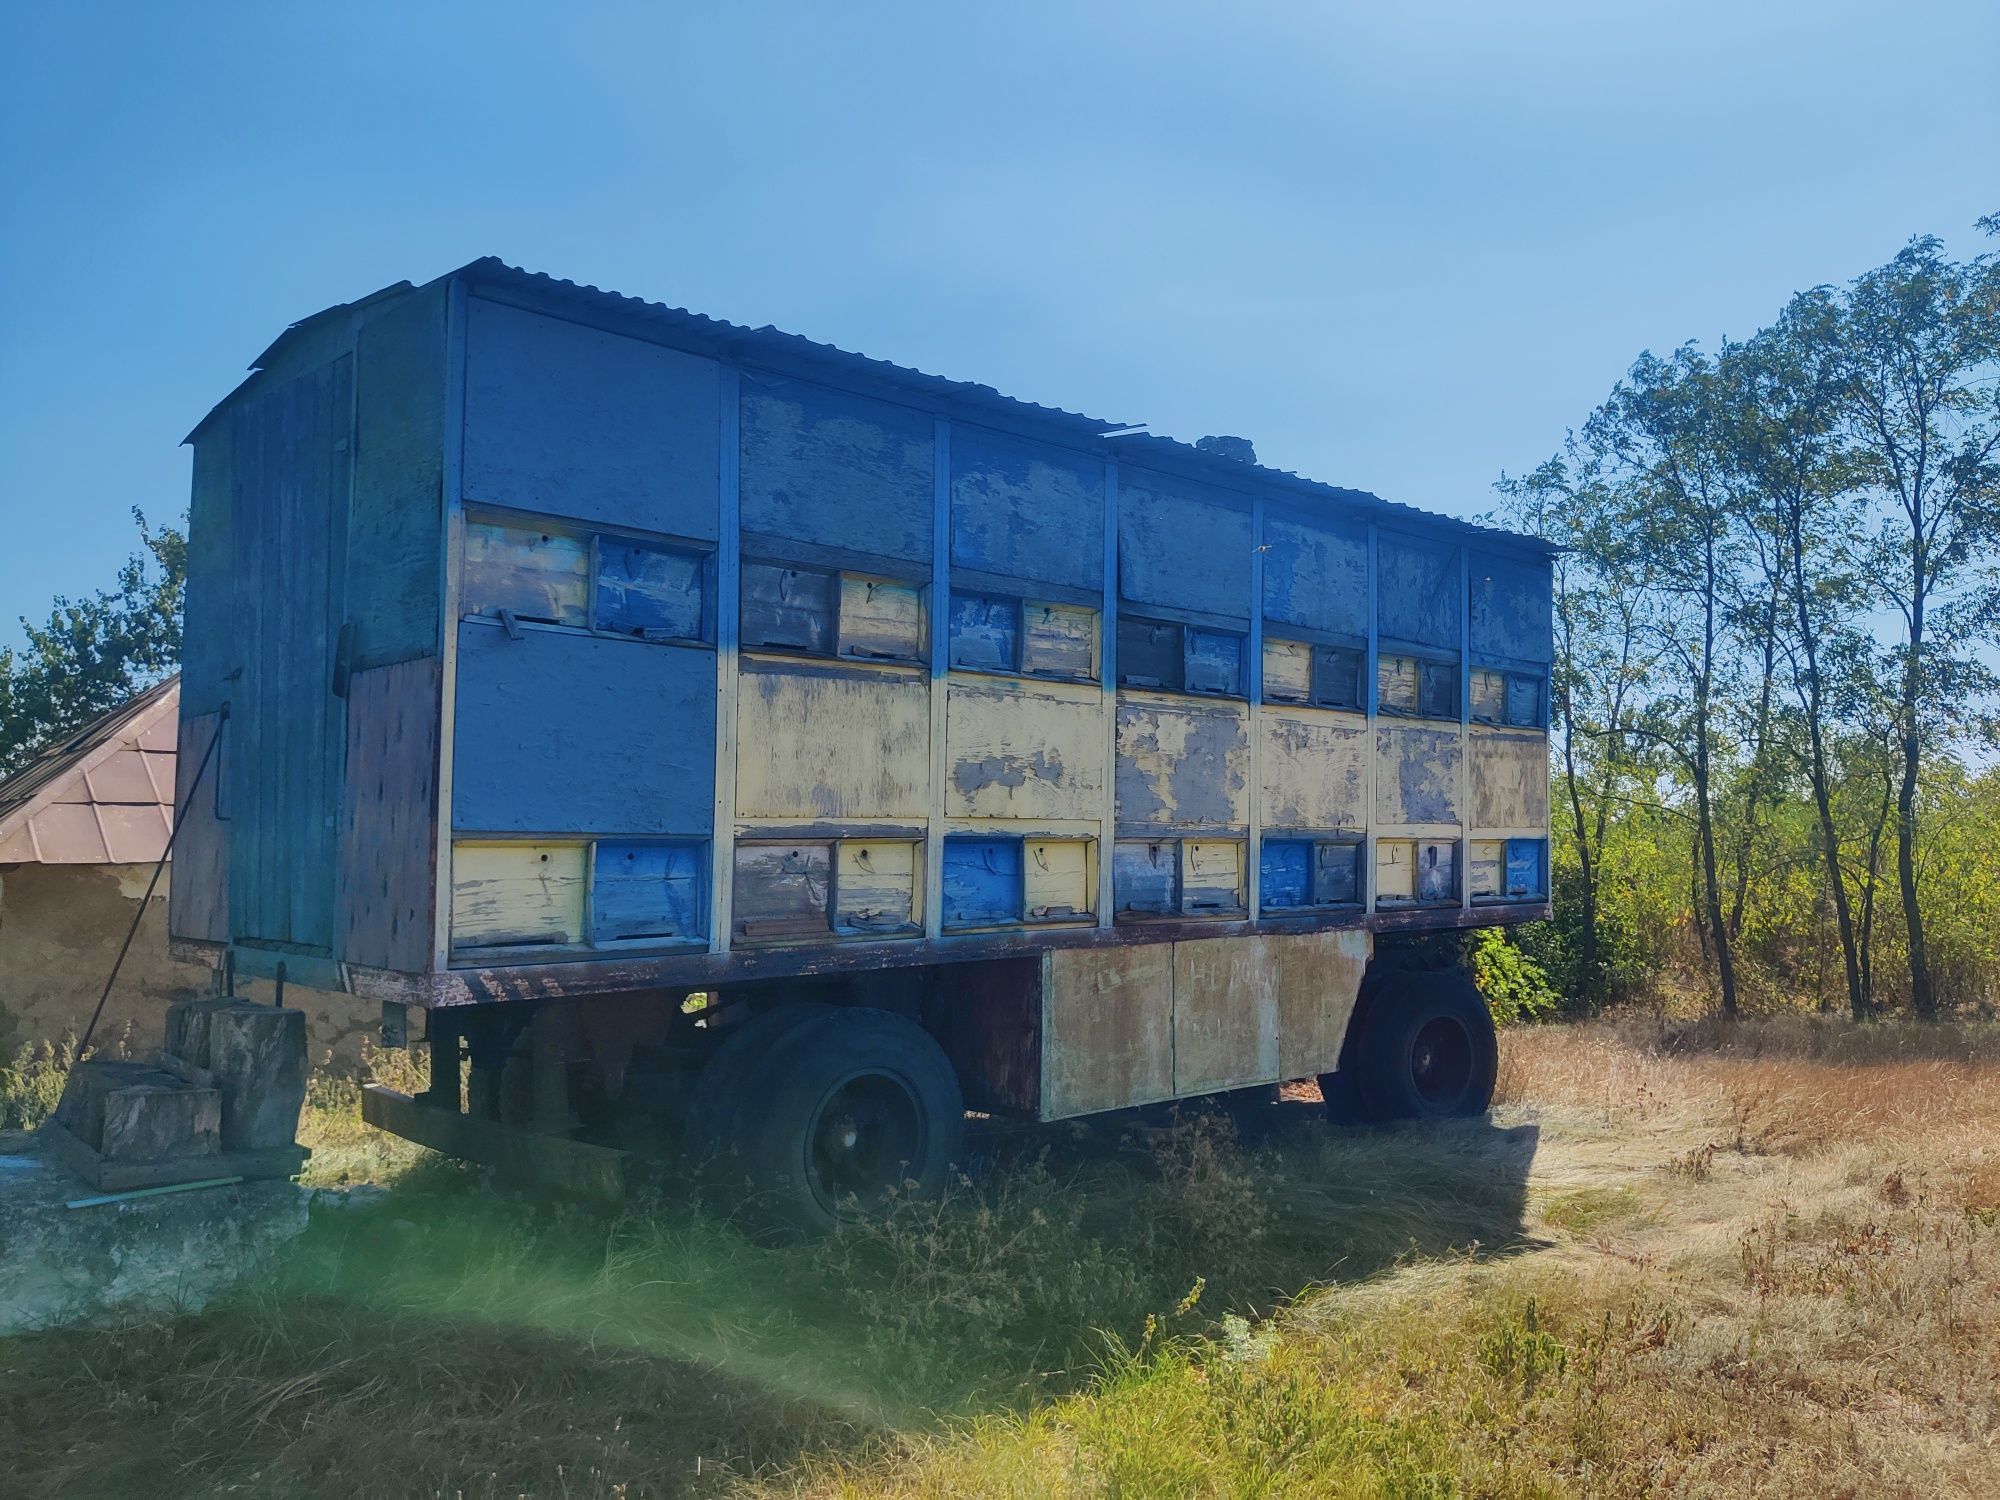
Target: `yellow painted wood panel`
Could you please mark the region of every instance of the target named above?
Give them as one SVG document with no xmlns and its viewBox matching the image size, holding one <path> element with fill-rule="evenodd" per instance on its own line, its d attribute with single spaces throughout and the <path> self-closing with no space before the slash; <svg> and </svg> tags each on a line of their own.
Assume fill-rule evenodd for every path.
<svg viewBox="0 0 2000 1500">
<path fill-rule="evenodd" d="M 1505 673 L 1485 668 L 1473 668 L 1470 681 L 1470 714 L 1473 719 L 1497 723 L 1505 723 L 1507 686 Z"/>
<path fill-rule="evenodd" d="M 869 931 L 909 929 L 919 919 L 917 844 L 905 840 L 844 840 L 839 844 L 835 888 L 835 921 L 842 928 Z"/>
<path fill-rule="evenodd" d="M 1375 846 L 1375 894 L 1377 902 L 1410 901 L 1415 897 L 1415 842 L 1407 839 L 1377 839 Z"/>
<path fill-rule="evenodd" d="M 1311 700 L 1311 647 L 1306 643 L 1266 638 L 1263 649 L 1263 684 L 1265 698 L 1270 701 L 1305 703 Z"/>
<path fill-rule="evenodd" d="M 1279 1013 L 1275 965 L 1265 937 L 1235 937 L 1173 943 L 1173 1078 L 1175 1094 L 1182 1096 L 1279 1080 Z"/>
<path fill-rule="evenodd" d="M 1266 828 L 1317 830 L 1361 830 L 1367 823 L 1366 779 L 1369 738 L 1364 719 L 1324 711 L 1264 709 L 1260 711 L 1261 769 L 1263 784 L 1262 822 Z"/>
<path fill-rule="evenodd" d="M 1103 693 L 1093 686 L 955 678 L 948 681 L 945 808 L 947 817 L 1101 821 L 1106 811 L 1103 766 Z"/>
<path fill-rule="evenodd" d="M 1342 1045 L 1372 949 L 1371 934 L 1358 928 L 1293 935 L 1274 935 L 1264 938 L 1267 961 L 1275 966 L 1274 989 L 1277 997 L 1279 1050 L 1278 1073 L 1283 1080 L 1304 1078 L 1336 1070 Z"/>
<path fill-rule="evenodd" d="M 1022 606 L 1021 665 L 1023 672 L 1093 679 L 1097 678 L 1098 612 L 1088 608 L 1030 601 Z"/>
<path fill-rule="evenodd" d="M 589 547 L 586 538 L 531 527 L 467 520 L 464 527 L 462 586 L 462 614 L 496 615 L 504 608 L 521 619 L 580 627 L 588 624 Z"/>
<path fill-rule="evenodd" d="M 1471 734 L 1469 769 L 1470 826 L 1483 831 L 1533 831 L 1546 829 L 1549 816 L 1548 739 L 1542 731 L 1475 730 Z"/>
<path fill-rule="evenodd" d="M 1182 845 L 1182 909 L 1185 915 L 1193 915 L 1241 909 L 1245 905 L 1244 864 L 1244 847 L 1240 842 L 1215 840 L 1187 840 Z"/>
<path fill-rule="evenodd" d="M 1119 694 L 1116 733 L 1116 821 L 1121 824 L 1149 824 L 1165 829 L 1240 825 L 1248 822 L 1249 756 L 1247 706 L 1150 695 Z"/>
<path fill-rule="evenodd" d="M 833 820 L 872 818 L 922 819 L 927 813 L 929 718 L 927 679 L 918 674 L 887 669 L 760 668 L 743 672 L 739 683 L 736 811 L 740 817 Z"/>
<path fill-rule="evenodd" d="M 1094 912 L 1095 875 L 1089 840 L 1030 840 L 1026 842 L 1024 868 L 1025 909 L 1029 920 L 1089 915 Z"/>
<path fill-rule="evenodd" d="M 1174 1092 L 1172 1047 L 1173 965 L 1170 943 L 1123 947 L 1056 950 L 1044 955 L 1042 1118 L 1055 1119 L 1171 1098 Z"/>
<path fill-rule="evenodd" d="M 845 655 L 915 661 L 922 657 L 924 632 L 920 592 L 913 584 L 855 574 L 840 575 L 838 634 L 840 652 Z"/>
<path fill-rule="evenodd" d="M 1475 899 L 1496 897 L 1503 888 L 1505 856 L 1505 841 L 1474 840 L 1469 842 L 1468 877 L 1471 895 Z"/>
<path fill-rule="evenodd" d="M 451 938 L 454 950 L 521 945 L 570 945 L 583 941 L 587 845 L 538 842 L 460 842 L 453 844 Z"/>
<path fill-rule="evenodd" d="M 1419 708 L 1420 670 L 1417 658 L 1402 656 L 1383 656 L 1378 659 L 1377 671 L 1379 704 L 1382 709 L 1414 714 Z"/>
</svg>

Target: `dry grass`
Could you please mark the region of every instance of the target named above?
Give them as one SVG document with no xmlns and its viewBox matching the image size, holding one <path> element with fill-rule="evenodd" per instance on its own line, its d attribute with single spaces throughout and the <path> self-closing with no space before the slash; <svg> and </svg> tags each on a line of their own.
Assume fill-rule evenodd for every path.
<svg viewBox="0 0 2000 1500">
<path fill-rule="evenodd" d="M 1148 1129 L 1129 1119 L 1042 1130 L 987 1128 L 975 1171 L 943 1204 L 906 1204 L 882 1223 L 803 1250 L 754 1247 L 664 1186 L 662 1200 L 614 1221 L 525 1203 L 432 1156 L 382 1157 L 322 1093 L 313 1123 L 327 1175 L 401 1175 L 389 1208 L 319 1216 L 280 1279 L 201 1317 L 0 1342 L 0 1430 L 15 1493 L 950 1496 L 1764 1494 L 1958 1496 L 2000 1492 L 2000 1032 L 1775 1021 L 1736 1028 L 1625 1024 L 1509 1032 L 1495 1122 L 1440 1130 L 1332 1134 L 1299 1102 Z"/>
</svg>

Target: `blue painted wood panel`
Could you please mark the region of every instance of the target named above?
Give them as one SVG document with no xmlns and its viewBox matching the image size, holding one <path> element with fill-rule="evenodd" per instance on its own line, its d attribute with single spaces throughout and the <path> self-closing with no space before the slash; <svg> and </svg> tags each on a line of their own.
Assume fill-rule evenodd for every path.
<svg viewBox="0 0 2000 1500">
<path fill-rule="evenodd" d="M 1377 544 L 1379 630 L 1383 637 L 1457 651 L 1460 647 L 1464 599 L 1456 548 L 1449 542 L 1382 531 Z"/>
<path fill-rule="evenodd" d="M 597 942 L 636 940 L 691 940 L 705 937 L 707 845 L 692 843 L 672 844 L 603 840 L 596 843 L 590 898 L 592 941 Z"/>
<path fill-rule="evenodd" d="M 1546 880 L 1544 868 L 1546 845 L 1543 840 L 1513 839 L 1506 843 L 1505 894 L 1509 899 L 1527 899 L 1546 895 Z"/>
<path fill-rule="evenodd" d="M 707 650 L 641 643 L 551 629 L 525 629 L 516 640 L 495 624 L 470 619 L 460 623 L 454 749 L 453 826 L 457 831 L 706 835 L 713 821 L 715 661 Z"/>
<path fill-rule="evenodd" d="M 720 371 L 715 361 L 472 297 L 468 312 L 463 488 L 467 500 L 711 541 L 718 534 Z"/>
<path fill-rule="evenodd" d="M 345 743 L 345 703 L 333 693 L 333 656 L 340 612 L 350 474 L 352 360 L 345 357 L 236 405 L 229 416 L 233 569 L 240 591 L 227 636 L 240 676 L 235 680 L 222 771 L 228 783 L 232 935 L 330 952 L 334 934 L 337 823 Z"/>
<path fill-rule="evenodd" d="M 180 709 L 182 719 L 219 710 L 233 688 L 227 676 L 238 664 L 234 650 L 240 611 L 239 588 L 246 600 L 253 597 L 253 583 L 237 575 L 232 532 L 231 427 L 227 422 L 208 425 L 194 441 L 187 552 L 181 668 Z"/>
<path fill-rule="evenodd" d="M 1185 687 L 1188 692 L 1236 696 L 1242 693 L 1243 662 L 1245 638 L 1235 634 L 1197 629 L 1189 626 L 1185 635 Z"/>
<path fill-rule="evenodd" d="M 351 663 L 355 670 L 437 654 L 442 650 L 442 565 L 445 510 L 443 488 L 447 287 L 441 284 L 412 293 L 389 306 L 358 331 L 355 360 L 356 431 L 346 584 L 346 614 L 352 625 Z"/>
<path fill-rule="evenodd" d="M 1102 467 L 1078 454 L 966 425 L 955 425 L 951 447 L 952 475 L 951 560 L 954 565 L 1021 580 L 1095 590 L 1103 585 L 1104 519 Z"/>
<path fill-rule="evenodd" d="M 1471 648 L 1473 653 L 1548 664 L 1553 658 L 1552 623 L 1552 574 L 1549 565 L 1474 551 L 1470 558 Z"/>
<path fill-rule="evenodd" d="M 1310 904 L 1313 846 L 1309 841 L 1268 839 L 1263 841 L 1260 853 L 1260 902 L 1263 909 L 1274 911 L 1302 908 Z"/>
<path fill-rule="evenodd" d="M 1015 671 L 1019 660 L 1018 651 L 1019 601 L 953 593 L 950 603 L 950 666 L 1003 671 Z"/>
<path fill-rule="evenodd" d="M 1168 477 L 1126 470 L 1121 472 L 1118 499 L 1118 561 L 1120 594 L 1133 603 L 1206 612 L 1247 621 L 1252 605 L 1252 526 L 1247 501 L 1231 505 L 1229 498 Z"/>
<path fill-rule="evenodd" d="M 690 552 L 610 537 L 597 539 L 597 569 L 591 622 L 597 629 L 654 640 L 699 640 L 704 637 L 706 558 Z"/>
<path fill-rule="evenodd" d="M 983 925 L 1020 920 L 1023 895 L 1022 843 L 1019 839 L 950 837 L 945 840 L 943 859 L 943 920 L 946 927 Z"/>
<path fill-rule="evenodd" d="M 1368 629 L 1368 556 L 1366 527 L 1359 523 L 1268 514 L 1265 519 L 1263 585 L 1265 619 L 1330 632 L 1365 635 Z"/>
<path fill-rule="evenodd" d="M 741 462 L 741 524 L 747 531 L 928 564 L 933 556 L 933 418 L 929 415 L 802 381 L 746 373 L 742 379 Z"/>
</svg>

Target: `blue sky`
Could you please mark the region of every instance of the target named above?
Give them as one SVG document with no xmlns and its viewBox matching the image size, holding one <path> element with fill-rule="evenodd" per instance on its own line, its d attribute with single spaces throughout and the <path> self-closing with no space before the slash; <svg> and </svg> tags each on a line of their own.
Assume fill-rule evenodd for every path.
<svg viewBox="0 0 2000 1500">
<path fill-rule="evenodd" d="M 743 322 L 762 324 L 1179 437 L 1244 433 L 1268 463 L 1466 515 L 1491 505 L 1490 481 L 1547 455 L 1641 349 L 1752 331 L 1797 288 L 1858 273 L 1925 231 L 1967 254 L 1985 247 L 1971 221 L 2000 207 L 2000 6 L 1966 3 L 1367 5 L 728 5 L 49 4 L 0 1 L 0 644 L 56 593 L 99 586 L 134 544 L 128 508 L 174 518 L 187 503 L 186 432 L 286 322 L 402 278 L 420 281 L 483 254 Z"/>
</svg>

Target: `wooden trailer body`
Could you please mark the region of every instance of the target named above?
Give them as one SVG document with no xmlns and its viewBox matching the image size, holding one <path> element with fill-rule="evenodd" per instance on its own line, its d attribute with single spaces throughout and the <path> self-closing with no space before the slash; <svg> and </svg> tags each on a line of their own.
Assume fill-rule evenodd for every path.
<svg viewBox="0 0 2000 1500">
<path fill-rule="evenodd" d="M 582 1042 L 614 1062 L 680 1016 L 683 996 L 769 982 L 891 981 L 959 1068 L 969 1104 L 1048 1118 L 1331 1071 L 1377 935 L 1515 922 L 1547 915 L 1550 552 L 1538 543 L 808 342 L 561 282 L 485 259 L 423 286 L 403 284 L 294 324 L 195 431 L 172 936 L 181 954 L 433 1013 L 572 1001 Z M 208 781 L 187 795 L 212 740 Z"/>
</svg>

